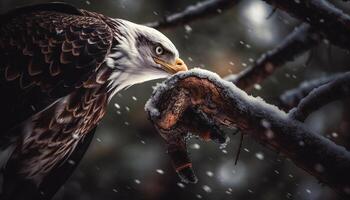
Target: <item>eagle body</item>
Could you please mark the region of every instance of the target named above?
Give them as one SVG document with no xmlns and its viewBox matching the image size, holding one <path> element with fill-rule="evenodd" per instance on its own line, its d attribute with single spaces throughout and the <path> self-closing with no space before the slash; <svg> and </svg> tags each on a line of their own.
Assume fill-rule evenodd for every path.
<svg viewBox="0 0 350 200">
<path fill-rule="evenodd" d="M 113 36 L 113 24 L 108 24 L 108 20 L 102 16 L 91 12 L 78 10 L 74 13 L 66 13 L 53 10 L 38 9 L 12 18 L 1 27 L 0 49 L 1 55 L 1 65 L 0 69 L 1 83 L 0 89 L 5 96 L 1 100 L 1 105 L 7 105 L 3 111 L 2 116 L 1 130 L 6 130 L 2 134 L 12 138 L 9 144 L 1 145 L 6 150 L 12 152 L 3 168 L 4 188 L 9 187 L 16 183 L 9 183 L 14 177 L 17 183 L 25 180 L 39 187 L 45 177 L 56 167 L 67 159 L 84 137 L 94 129 L 105 113 L 110 93 L 108 79 L 112 71 L 108 66 L 102 64 L 110 51 L 113 43 L 117 43 Z M 18 188 L 14 185 L 8 192 L 18 192 Z"/>
<path fill-rule="evenodd" d="M 0 140 L 0 199 L 50 199 L 73 171 L 85 152 L 93 136 L 96 127 L 104 115 L 109 101 L 114 94 L 121 89 L 134 84 L 157 78 L 166 77 L 169 73 L 157 67 L 141 67 L 154 64 L 153 55 L 161 56 L 155 60 L 166 66 L 165 70 L 172 70 L 171 65 L 166 64 L 164 60 L 172 62 L 179 56 L 177 50 L 167 38 L 155 30 L 138 25 L 122 20 L 110 18 L 100 14 L 79 9 L 69 5 L 60 3 L 48 3 L 20 8 L 2 15 L 0 19 L 0 90 L 2 94 L 0 105 L 6 105 L 1 109 Z M 156 44 L 156 53 L 152 52 Z M 162 46 L 161 52 L 158 45 Z"/>
</svg>

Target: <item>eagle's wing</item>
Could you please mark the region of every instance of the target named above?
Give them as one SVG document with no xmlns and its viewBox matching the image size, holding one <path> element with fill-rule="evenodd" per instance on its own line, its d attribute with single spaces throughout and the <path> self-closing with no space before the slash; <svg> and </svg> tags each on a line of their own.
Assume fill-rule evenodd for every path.
<svg viewBox="0 0 350 200">
<path fill-rule="evenodd" d="M 42 191 L 43 199 L 51 199 L 53 196 L 60 188 L 66 181 L 71 175 L 77 166 L 80 162 L 88 148 L 94 136 L 94 135 L 96 128 L 95 128 L 89 132 L 79 143 L 67 160 L 55 169 L 46 177 L 45 178 L 40 186 L 40 191 Z"/>
<path fill-rule="evenodd" d="M 14 127 L 32 115 L 46 108 L 61 97 L 65 96 L 77 88 L 82 87 L 95 87 L 89 83 L 92 77 L 95 81 L 104 74 L 96 73 L 109 52 L 113 41 L 113 33 L 109 26 L 100 18 L 87 16 L 79 10 L 65 4 L 59 4 L 45 4 L 21 8 L 0 16 L 0 90 L 1 94 L 0 103 L 1 107 L 0 118 L 0 139 L 6 131 Z"/>
<path fill-rule="evenodd" d="M 0 195 L 0 199 L 22 200 L 25 199 L 47 200 L 51 199 L 71 175 L 78 165 L 83 157 L 89 146 L 94 136 L 96 128 L 94 128 L 82 139 L 80 140 L 75 149 L 66 160 L 65 160 L 46 176 L 43 181 L 38 188 L 31 182 L 21 179 L 7 178 L 2 192 L 6 195 L 2 196 Z"/>
</svg>

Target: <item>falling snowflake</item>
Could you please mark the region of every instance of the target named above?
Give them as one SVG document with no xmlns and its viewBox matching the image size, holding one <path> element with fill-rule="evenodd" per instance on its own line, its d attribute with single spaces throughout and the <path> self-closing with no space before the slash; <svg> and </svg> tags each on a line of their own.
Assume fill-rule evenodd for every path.
<svg viewBox="0 0 350 200">
<path fill-rule="evenodd" d="M 196 143 L 195 143 L 191 145 L 190 148 L 195 149 L 200 149 L 200 145 Z"/>
<path fill-rule="evenodd" d="M 213 177 L 214 173 L 210 171 L 208 171 L 206 172 L 207 176 L 212 177 Z"/>
<path fill-rule="evenodd" d="M 69 158 L 68 163 L 71 165 L 75 165 L 75 161 L 74 161 L 70 159 Z"/>
<path fill-rule="evenodd" d="M 72 134 L 73 139 L 79 140 L 77 139 L 79 139 L 79 135 L 77 133 L 73 133 L 75 134 Z"/>
<path fill-rule="evenodd" d="M 207 185 L 203 185 L 202 188 L 205 192 L 210 193 L 212 192 L 212 189 Z"/>
<path fill-rule="evenodd" d="M 259 90 L 263 89 L 262 88 L 260 84 L 254 84 L 254 89 Z"/>
<path fill-rule="evenodd" d="M 337 138 L 338 136 L 339 135 L 335 132 L 334 132 L 330 135 L 334 138 Z"/>
<path fill-rule="evenodd" d="M 115 108 L 120 109 L 120 105 L 116 103 L 114 104 Z"/>
<path fill-rule="evenodd" d="M 320 164 L 319 163 L 315 165 L 315 170 L 321 173 L 322 172 L 324 171 L 324 167 Z"/>
<path fill-rule="evenodd" d="M 257 152 L 255 155 L 256 158 L 260 160 L 263 160 L 264 158 L 264 154 L 261 152 Z"/>
<path fill-rule="evenodd" d="M 179 182 L 177 184 L 180 188 L 184 188 L 185 186 L 183 183 Z"/>
<path fill-rule="evenodd" d="M 186 25 L 184 26 L 186 33 L 188 33 L 192 32 L 192 27 L 188 25 Z"/>
<path fill-rule="evenodd" d="M 304 146 L 305 144 L 303 141 L 299 141 L 298 145 L 299 143 L 299 146 Z"/>
</svg>

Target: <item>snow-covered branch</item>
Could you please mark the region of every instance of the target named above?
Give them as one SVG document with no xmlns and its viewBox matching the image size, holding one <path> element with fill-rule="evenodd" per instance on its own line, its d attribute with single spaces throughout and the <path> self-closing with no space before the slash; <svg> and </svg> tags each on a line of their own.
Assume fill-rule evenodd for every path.
<svg viewBox="0 0 350 200">
<path fill-rule="evenodd" d="M 291 15 L 309 24 L 314 28 L 321 30 L 326 36 L 329 41 L 333 44 L 345 49 L 350 50 L 350 42 L 349 38 L 350 30 L 350 16 L 346 14 L 341 10 L 337 8 L 332 4 L 325 0 L 313 0 L 309 1 L 301 0 L 292 1 L 270 0 L 262 0 L 268 3 L 275 7 L 285 11 Z"/>
<path fill-rule="evenodd" d="M 321 107 L 331 102 L 348 97 L 350 96 L 350 72 L 347 72 L 339 77 L 313 90 L 304 98 L 300 102 L 297 107 L 290 111 L 290 117 L 300 121 L 303 121 L 313 112 L 317 110 Z"/>
<path fill-rule="evenodd" d="M 275 106 L 268 104 L 261 99 L 250 96 L 229 82 L 225 81 L 215 74 L 204 70 L 194 69 L 174 76 L 158 86 L 146 106 L 146 110 L 155 126 L 168 145 L 168 152 L 179 175 L 184 179 L 192 182 L 196 181 L 186 149 L 186 140 L 189 132 L 205 139 L 211 138 L 219 133 L 212 134 L 210 127 L 201 126 L 201 122 L 206 121 L 210 124 L 232 127 L 236 127 L 263 145 L 277 152 L 283 153 L 297 165 L 337 191 L 343 196 L 350 197 L 350 154 L 342 147 L 319 135 L 312 132 L 301 123 L 292 119 L 284 112 L 280 110 Z"/>
<path fill-rule="evenodd" d="M 258 59 L 254 65 L 241 72 L 237 75 L 231 75 L 225 78 L 225 79 L 234 83 L 238 87 L 244 90 L 250 89 L 253 85 L 261 82 L 274 72 L 276 69 L 283 65 L 287 62 L 294 60 L 298 56 L 315 46 L 321 41 L 322 37 L 317 31 L 306 24 L 302 24 L 294 30 L 291 34 L 287 36 L 285 40 L 281 42 L 278 46 L 264 54 Z"/>
<path fill-rule="evenodd" d="M 289 110 L 297 106 L 303 98 L 307 96 L 312 90 L 321 86 L 329 82 L 337 79 L 337 78 L 342 76 L 343 75 L 338 73 L 333 75 L 314 79 L 305 81 L 301 83 L 298 87 L 285 91 L 284 93 L 280 95 L 278 101 L 278 105 L 279 107 L 284 109 L 285 110 Z"/>
<path fill-rule="evenodd" d="M 200 2 L 195 5 L 191 5 L 186 8 L 181 12 L 177 13 L 175 13 L 164 18 L 163 20 L 149 23 L 145 24 L 146 25 L 155 28 L 159 29 L 163 29 L 175 27 L 181 25 L 187 24 L 188 23 L 202 18 L 206 18 L 214 15 L 221 14 L 222 12 L 227 10 L 233 7 L 239 0 L 205 0 L 207 1 Z"/>
</svg>

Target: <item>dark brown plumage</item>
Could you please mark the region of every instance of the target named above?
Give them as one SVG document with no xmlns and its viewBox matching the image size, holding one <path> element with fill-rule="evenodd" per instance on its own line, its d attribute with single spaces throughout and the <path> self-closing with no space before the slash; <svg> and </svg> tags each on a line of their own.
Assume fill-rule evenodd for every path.
<svg viewBox="0 0 350 200">
<path fill-rule="evenodd" d="M 5 148 L 13 143 L 21 141 L 21 145 L 16 146 L 4 170 L 4 184 L 3 198 L 20 199 L 24 196 L 28 198 L 50 198 L 58 187 L 50 186 L 48 179 L 54 170 L 58 171 L 59 163 L 64 163 L 73 152 L 75 147 L 82 144 L 88 133 L 92 135 L 95 127 L 105 113 L 108 96 L 107 85 L 111 69 L 102 64 L 112 45 L 115 41 L 113 37 L 113 26 L 107 17 L 94 13 L 82 10 L 63 4 L 46 4 L 44 5 L 22 8 L 1 16 L 0 39 L 0 90 L 2 94 L 0 100 L 0 105 L 4 105 L 1 112 L 1 132 L 0 139 L 1 147 Z M 31 129 L 31 135 L 26 138 L 17 138 L 24 129 Z M 61 176 L 69 176 L 71 169 L 58 174 L 55 178 L 63 178 Z M 30 122 L 26 123 L 22 122 L 33 115 Z M 72 161 L 70 165 L 75 165 L 77 161 Z"/>
</svg>

